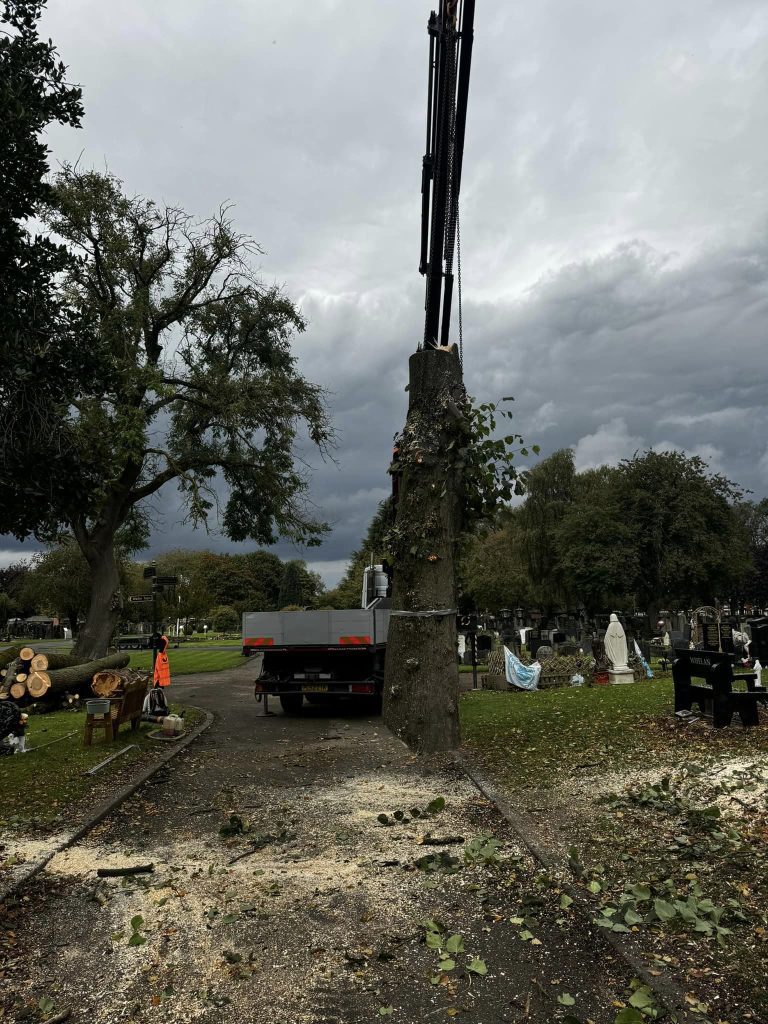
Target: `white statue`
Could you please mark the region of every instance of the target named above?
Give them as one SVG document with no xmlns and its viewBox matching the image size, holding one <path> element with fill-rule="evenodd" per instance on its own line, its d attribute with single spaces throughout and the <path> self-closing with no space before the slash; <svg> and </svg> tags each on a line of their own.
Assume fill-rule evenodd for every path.
<svg viewBox="0 0 768 1024">
<path fill-rule="evenodd" d="M 604 641 L 605 652 L 612 665 L 613 671 L 619 673 L 628 671 L 628 649 L 625 632 L 616 614 L 611 614 L 608 628 L 605 634 Z"/>
</svg>

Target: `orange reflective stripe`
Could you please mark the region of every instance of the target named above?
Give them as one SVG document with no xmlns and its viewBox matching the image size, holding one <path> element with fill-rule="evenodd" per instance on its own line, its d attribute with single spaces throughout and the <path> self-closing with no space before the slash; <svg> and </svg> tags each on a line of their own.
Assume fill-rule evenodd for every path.
<svg viewBox="0 0 768 1024">
<path fill-rule="evenodd" d="M 270 646 L 274 645 L 274 640 L 270 637 L 259 637 L 257 638 L 248 638 L 244 639 L 243 644 L 245 646 Z"/>
<path fill-rule="evenodd" d="M 339 637 L 339 641 L 340 645 L 371 645 L 371 638 L 367 635 L 363 636 L 343 636 Z"/>
</svg>

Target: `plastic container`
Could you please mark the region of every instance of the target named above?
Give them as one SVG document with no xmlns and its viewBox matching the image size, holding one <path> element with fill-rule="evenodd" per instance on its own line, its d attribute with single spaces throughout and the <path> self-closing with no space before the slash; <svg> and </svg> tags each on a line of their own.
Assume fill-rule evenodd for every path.
<svg viewBox="0 0 768 1024">
<path fill-rule="evenodd" d="M 168 736 L 175 736 L 180 735 L 183 731 L 183 719 L 175 715 L 169 715 L 163 719 L 161 730 L 163 735 Z"/>
<path fill-rule="evenodd" d="M 110 710 L 111 704 L 109 699 L 90 699 L 86 701 L 86 710 L 89 715 L 99 716 L 108 714 Z"/>
</svg>

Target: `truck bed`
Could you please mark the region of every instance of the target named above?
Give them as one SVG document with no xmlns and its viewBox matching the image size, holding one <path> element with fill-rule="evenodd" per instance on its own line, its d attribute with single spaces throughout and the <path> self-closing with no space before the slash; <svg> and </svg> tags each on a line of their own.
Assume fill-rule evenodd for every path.
<svg viewBox="0 0 768 1024">
<path fill-rule="evenodd" d="M 366 609 L 247 613 L 243 613 L 243 654 L 249 654 L 267 648 L 282 648 L 313 647 L 326 649 L 336 647 L 365 646 L 379 646 L 386 643 L 390 612 L 389 608 Z"/>
</svg>

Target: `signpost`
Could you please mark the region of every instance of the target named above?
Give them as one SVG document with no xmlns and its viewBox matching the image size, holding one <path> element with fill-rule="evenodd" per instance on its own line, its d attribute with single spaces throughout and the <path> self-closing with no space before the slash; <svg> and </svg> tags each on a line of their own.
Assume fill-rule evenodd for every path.
<svg viewBox="0 0 768 1024">
<path fill-rule="evenodd" d="M 158 576 L 156 563 L 152 563 L 143 569 L 143 578 L 151 582 L 151 593 L 129 597 L 129 603 L 142 604 L 152 604 L 152 671 L 154 667 L 157 656 L 160 638 L 157 608 L 157 594 L 163 594 L 167 590 L 174 590 L 178 583 L 178 576 Z"/>
</svg>

